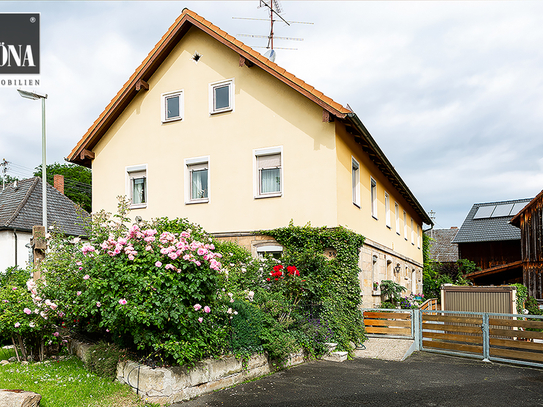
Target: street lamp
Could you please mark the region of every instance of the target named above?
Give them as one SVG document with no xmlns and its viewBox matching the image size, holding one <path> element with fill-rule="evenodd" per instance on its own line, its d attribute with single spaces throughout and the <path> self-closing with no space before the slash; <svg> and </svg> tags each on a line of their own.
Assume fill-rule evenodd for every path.
<svg viewBox="0 0 543 407">
<path fill-rule="evenodd" d="M 46 142 L 45 119 L 45 99 L 47 98 L 47 94 L 43 95 L 33 92 L 26 91 L 18 89 L 19 94 L 24 98 L 35 100 L 42 99 L 42 198 L 43 222 L 43 226 L 45 227 L 45 231 L 47 234 L 47 203 L 46 186 L 47 182 L 46 173 Z"/>
</svg>

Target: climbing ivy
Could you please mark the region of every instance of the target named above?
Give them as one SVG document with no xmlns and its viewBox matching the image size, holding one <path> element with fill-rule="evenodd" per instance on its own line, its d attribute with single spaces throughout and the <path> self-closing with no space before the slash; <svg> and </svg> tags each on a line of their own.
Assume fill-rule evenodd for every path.
<svg viewBox="0 0 543 407">
<path fill-rule="evenodd" d="M 359 256 L 359 250 L 362 246 L 365 238 L 343 227 L 330 228 L 324 227 L 313 227 L 309 224 L 302 226 L 295 226 L 291 220 L 288 227 L 261 231 L 261 233 L 272 237 L 283 246 L 283 262 L 287 264 L 293 264 L 311 280 L 311 291 L 305 300 L 320 306 L 320 318 L 326 322 L 328 326 L 333 332 L 333 341 L 338 343 L 338 350 L 352 351 L 352 343 L 356 344 L 362 342 L 365 338 L 362 317 L 359 307 L 361 295 L 358 275 L 360 271 L 358 266 Z M 324 255 L 325 249 L 335 249 L 335 257 L 328 258 Z"/>
</svg>

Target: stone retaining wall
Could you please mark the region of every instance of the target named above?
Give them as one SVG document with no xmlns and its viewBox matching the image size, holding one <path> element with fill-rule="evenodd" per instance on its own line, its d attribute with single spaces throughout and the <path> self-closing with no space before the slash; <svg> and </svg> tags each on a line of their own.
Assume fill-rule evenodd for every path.
<svg viewBox="0 0 543 407">
<path fill-rule="evenodd" d="M 210 359 L 197 363 L 191 370 L 184 367 L 154 368 L 131 361 L 120 362 L 117 367 L 117 380 L 122 383 L 128 384 L 145 400 L 153 403 L 168 404 L 184 400 L 227 387 L 273 372 L 276 368 L 265 355 L 254 354 L 245 365 L 239 360 L 232 356 L 226 356 L 219 359 Z M 84 359 L 91 345 L 71 340 L 70 347 L 71 353 L 77 355 L 80 359 Z M 293 366 L 303 363 L 305 359 L 303 352 L 291 355 L 284 366 Z"/>
<path fill-rule="evenodd" d="M 131 361 L 121 362 L 117 368 L 117 380 L 130 385 L 144 400 L 154 403 L 167 404 L 190 399 L 200 395 L 237 384 L 269 373 L 275 370 L 273 366 L 265 355 L 254 354 L 244 367 L 241 361 L 232 356 L 205 360 L 196 364 L 193 368 L 189 369 L 184 367 L 154 368 Z M 285 366 L 291 366 L 303 363 L 304 359 L 303 352 L 291 356 Z"/>
</svg>

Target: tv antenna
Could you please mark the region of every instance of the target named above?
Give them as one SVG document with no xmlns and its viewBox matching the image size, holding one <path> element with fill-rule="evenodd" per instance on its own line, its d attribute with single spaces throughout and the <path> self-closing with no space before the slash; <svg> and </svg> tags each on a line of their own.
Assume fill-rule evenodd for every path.
<svg viewBox="0 0 543 407">
<path fill-rule="evenodd" d="M 270 21 L 270 31 L 269 36 L 248 34 L 237 34 L 237 36 L 242 36 L 254 38 L 267 38 L 268 42 L 266 46 L 255 46 L 252 48 L 265 48 L 269 50 L 264 55 L 274 63 L 276 55 L 275 49 L 296 50 L 298 48 L 276 47 L 274 45 L 274 39 L 298 41 L 303 41 L 303 38 L 283 37 L 275 36 L 274 29 L 274 23 L 277 21 L 282 21 L 289 26 L 292 24 L 313 24 L 312 22 L 286 21 L 281 15 L 283 11 L 278 0 L 259 0 L 259 4 L 258 8 L 266 7 L 269 11 L 270 19 L 255 18 L 233 17 L 233 19 L 253 20 L 260 21 Z"/>
</svg>

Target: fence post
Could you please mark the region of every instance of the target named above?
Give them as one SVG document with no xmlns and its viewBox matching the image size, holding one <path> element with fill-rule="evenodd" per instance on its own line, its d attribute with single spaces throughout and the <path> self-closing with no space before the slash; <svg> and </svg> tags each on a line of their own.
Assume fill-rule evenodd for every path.
<svg viewBox="0 0 543 407">
<path fill-rule="evenodd" d="M 490 351 L 489 338 L 489 314 L 487 313 L 483 313 L 482 331 L 483 341 L 483 361 L 486 362 L 490 362 L 489 355 Z"/>
<path fill-rule="evenodd" d="M 414 320 L 413 331 L 414 342 L 416 347 L 415 350 L 418 351 L 421 349 L 422 336 L 421 333 L 421 322 L 422 310 L 418 309 L 417 310 L 413 310 L 413 314 L 412 319 Z"/>
</svg>

